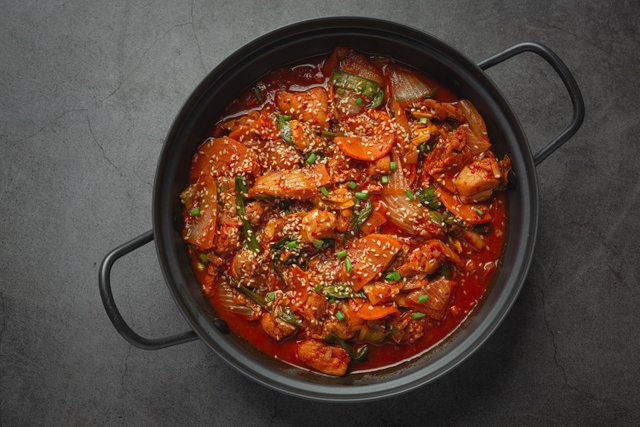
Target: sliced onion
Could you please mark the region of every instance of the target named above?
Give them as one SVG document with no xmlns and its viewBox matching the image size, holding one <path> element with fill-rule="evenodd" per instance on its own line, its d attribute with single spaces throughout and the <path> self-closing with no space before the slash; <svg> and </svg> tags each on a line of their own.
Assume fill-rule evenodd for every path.
<svg viewBox="0 0 640 427">
<path fill-rule="evenodd" d="M 416 200 L 412 200 L 406 195 L 405 191 L 409 188 L 407 180 L 404 174 L 400 158 L 394 150 L 393 159 L 397 166 L 397 170 L 390 175 L 389 184 L 383 189 L 383 200 L 388 210 L 388 216 L 390 221 L 398 227 L 408 233 L 416 235 L 422 234 L 419 225 L 428 220 L 428 210 Z"/>
<path fill-rule="evenodd" d="M 337 49 L 337 56 L 340 68 L 349 73 L 354 74 L 375 82 L 381 86 L 383 83 L 383 77 L 378 67 L 365 56 L 349 48 L 343 48 L 341 49 Z"/>
<path fill-rule="evenodd" d="M 468 143 L 473 155 L 475 155 L 487 151 L 491 145 L 489 141 L 486 125 L 484 119 L 469 100 L 460 100 L 459 106 L 467 122 L 470 131 L 467 131 L 467 143 Z"/>
<path fill-rule="evenodd" d="M 225 309 L 249 320 L 255 320 L 257 314 L 254 309 L 248 306 L 239 304 L 236 301 L 236 296 L 232 288 L 226 283 L 219 281 L 215 286 L 215 292 L 218 300 Z"/>
<path fill-rule="evenodd" d="M 407 299 L 414 303 L 421 311 L 425 313 L 430 317 L 438 321 L 442 320 L 445 315 L 452 292 L 455 285 L 455 282 L 443 278 L 438 280 L 431 282 L 421 289 L 412 292 L 407 295 Z M 427 300 L 423 303 L 419 303 L 421 296 L 428 296 Z"/>
<path fill-rule="evenodd" d="M 402 69 L 398 67 L 391 66 L 388 68 L 391 87 L 391 91 L 394 98 L 403 108 L 409 107 L 412 103 L 421 99 L 431 92 L 431 88 L 423 82 L 413 73 L 407 70 Z"/>
</svg>

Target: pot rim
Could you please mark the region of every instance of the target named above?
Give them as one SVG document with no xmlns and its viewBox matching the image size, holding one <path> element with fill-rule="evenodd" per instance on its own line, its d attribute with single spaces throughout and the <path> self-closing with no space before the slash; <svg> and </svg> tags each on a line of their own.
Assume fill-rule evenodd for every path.
<svg viewBox="0 0 640 427">
<path fill-rule="evenodd" d="M 317 401 L 334 402 L 363 402 L 387 398 L 407 392 L 434 381 L 458 366 L 478 350 L 502 322 L 516 300 L 531 265 L 537 235 L 538 217 L 538 191 L 537 176 L 533 158 L 521 125 L 505 98 L 486 73 L 464 55 L 443 41 L 436 37 L 412 27 L 381 19 L 343 16 L 309 19 L 284 26 L 263 35 L 246 44 L 230 55 L 211 71 L 194 90 L 177 115 L 169 131 L 158 160 L 153 193 L 153 230 L 157 255 L 165 281 L 184 318 L 203 341 L 220 357 L 244 375 L 269 388 L 289 395 Z M 209 322 L 207 316 L 193 309 L 185 297 L 177 288 L 178 280 L 169 264 L 171 248 L 178 251 L 170 237 L 166 236 L 167 222 L 173 223 L 161 209 L 160 202 L 164 179 L 163 165 L 167 162 L 170 142 L 176 138 L 183 123 L 188 118 L 204 91 L 220 79 L 219 74 L 226 72 L 250 53 L 278 43 L 295 33 L 303 33 L 315 28 L 372 31 L 384 27 L 389 34 L 398 38 L 411 37 L 442 52 L 473 75 L 499 107 L 511 126 L 523 159 L 526 175 L 529 186 L 523 190 L 530 204 L 530 211 L 523 211 L 528 227 L 528 237 L 519 246 L 525 246 L 521 261 L 508 278 L 510 285 L 489 316 L 456 346 L 449 349 L 449 357 L 429 372 L 425 372 L 431 365 L 423 367 L 414 372 L 381 383 L 360 385 L 321 385 L 299 379 L 293 380 L 265 366 L 259 366 L 248 360 L 242 360 L 232 354 L 231 346 L 225 344 L 222 332 L 205 330 L 203 322 Z"/>
</svg>

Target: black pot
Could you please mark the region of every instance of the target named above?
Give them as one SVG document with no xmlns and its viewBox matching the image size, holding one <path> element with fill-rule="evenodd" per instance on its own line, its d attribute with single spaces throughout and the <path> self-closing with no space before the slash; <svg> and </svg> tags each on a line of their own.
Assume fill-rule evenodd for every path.
<svg viewBox="0 0 640 427">
<path fill-rule="evenodd" d="M 537 43 L 520 43 L 476 65 L 439 39 L 415 29 L 390 22 L 365 18 L 340 17 L 318 19 L 289 25 L 261 37 L 238 50 L 213 70 L 195 90 L 179 113 L 167 137 L 158 164 L 153 193 L 153 229 L 110 252 L 100 266 L 100 290 L 106 311 L 117 330 L 131 344 L 144 349 L 159 349 L 200 338 L 228 363 L 250 378 L 273 389 L 296 396 L 323 401 L 368 401 L 397 395 L 430 382 L 451 370 L 471 355 L 496 329 L 516 299 L 528 272 L 535 244 L 538 218 L 538 188 L 535 167 L 577 131 L 584 117 L 583 99 L 575 80 L 563 62 L 549 49 Z M 329 53 L 337 45 L 392 57 L 438 79 L 461 97 L 471 100 L 486 120 L 489 134 L 497 154 L 509 154 L 513 165 L 514 185 L 508 191 L 508 233 L 502 263 L 483 302 L 455 333 L 431 351 L 409 362 L 379 371 L 336 378 L 292 367 L 267 356 L 231 333 L 205 298 L 195 277 L 180 232 L 181 207 L 178 195 L 187 183 L 190 163 L 197 146 L 207 137 L 214 121 L 228 103 L 270 70 L 308 57 Z M 505 99 L 483 71 L 521 52 L 533 52 L 545 59 L 556 71 L 566 86 L 573 105 L 571 124 L 534 156 L 531 152 L 520 124 Z M 167 284 L 177 304 L 193 331 L 162 339 L 147 339 L 138 335 L 125 323 L 114 303 L 110 282 L 110 270 L 117 259 L 154 239 L 160 264 Z"/>
</svg>

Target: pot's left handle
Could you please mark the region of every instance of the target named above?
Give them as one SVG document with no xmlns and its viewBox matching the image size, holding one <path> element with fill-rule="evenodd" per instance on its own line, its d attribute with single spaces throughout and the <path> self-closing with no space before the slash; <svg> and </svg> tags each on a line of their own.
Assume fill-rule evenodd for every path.
<svg viewBox="0 0 640 427">
<path fill-rule="evenodd" d="M 102 300 L 106 311 L 116 330 L 131 344 L 142 349 L 151 350 L 156 350 L 196 340 L 198 337 L 195 332 L 191 331 L 167 337 L 153 339 L 145 338 L 133 331 L 123 318 L 116 305 L 112 293 L 110 277 L 113 264 L 120 258 L 148 243 L 154 239 L 153 231 L 148 231 L 114 249 L 106 255 L 101 264 L 99 270 L 99 287 Z"/>
</svg>

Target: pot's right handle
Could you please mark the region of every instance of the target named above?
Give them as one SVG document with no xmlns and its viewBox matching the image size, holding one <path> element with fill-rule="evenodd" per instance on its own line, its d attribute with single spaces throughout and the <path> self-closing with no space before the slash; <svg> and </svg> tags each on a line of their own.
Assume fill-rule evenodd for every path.
<svg viewBox="0 0 640 427">
<path fill-rule="evenodd" d="M 172 336 L 154 339 L 145 338 L 133 331 L 123 318 L 117 307 L 112 293 L 110 277 L 113 264 L 120 258 L 148 243 L 154 239 L 153 231 L 148 231 L 114 249 L 106 255 L 99 268 L 99 287 L 102 300 L 106 311 L 116 330 L 130 343 L 139 348 L 147 350 L 156 350 L 192 341 L 198 339 L 198 337 L 195 332 L 191 331 Z"/>
<path fill-rule="evenodd" d="M 538 55 L 548 62 L 557 73 L 565 86 L 567 90 L 573 106 L 573 115 L 570 124 L 559 134 L 534 155 L 534 162 L 537 166 L 567 141 L 570 137 L 574 135 L 580 127 L 584 119 L 585 109 L 582 95 L 575 79 L 569 69 L 559 57 L 549 48 L 541 44 L 534 42 L 524 42 L 513 46 L 478 63 L 478 67 L 485 70 L 523 52 L 531 52 Z"/>
</svg>

